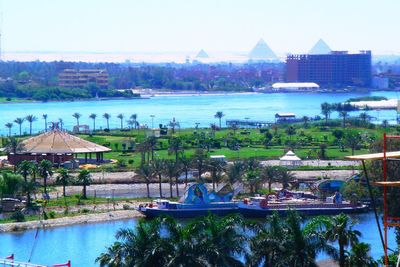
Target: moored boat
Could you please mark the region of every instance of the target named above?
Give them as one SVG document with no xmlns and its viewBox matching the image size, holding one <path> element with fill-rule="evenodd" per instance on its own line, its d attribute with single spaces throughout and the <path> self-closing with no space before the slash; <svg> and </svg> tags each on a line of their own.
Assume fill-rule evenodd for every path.
<svg viewBox="0 0 400 267">
<path fill-rule="evenodd" d="M 336 215 L 341 213 L 350 214 L 368 212 L 368 206 L 363 204 L 353 204 L 346 202 L 335 203 L 331 201 L 325 201 L 305 199 L 290 199 L 269 201 L 268 197 L 253 197 L 249 199 L 246 199 L 242 202 L 238 204 L 239 211 L 243 216 L 253 218 L 264 218 L 276 212 L 282 216 L 286 215 L 289 210 L 294 210 L 303 215 L 315 216 L 318 215 Z"/>
<path fill-rule="evenodd" d="M 211 213 L 220 216 L 225 216 L 239 211 L 237 204 L 237 202 L 232 201 L 233 195 L 233 191 L 224 187 L 217 192 L 212 191 L 208 192 L 207 188 L 202 184 L 194 184 L 188 188 L 181 202 L 176 202 L 160 199 L 146 205 L 139 206 L 138 211 L 150 218 L 161 216 L 170 216 L 176 218 L 191 218 L 201 216 L 205 216 Z"/>
</svg>

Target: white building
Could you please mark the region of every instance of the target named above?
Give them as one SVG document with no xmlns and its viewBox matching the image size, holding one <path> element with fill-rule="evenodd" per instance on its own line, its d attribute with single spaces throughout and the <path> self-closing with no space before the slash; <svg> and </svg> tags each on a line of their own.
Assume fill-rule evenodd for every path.
<svg viewBox="0 0 400 267">
<path fill-rule="evenodd" d="M 279 82 L 280 83 L 275 83 L 272 85 L 272 89 L 275 91 L 291 91 L 295 92 L 296 91 L 315 91 L 319 89 L 320 87 L 318 84 L 311 82 L 288 83 L 283 83 Z"/>
</svg>

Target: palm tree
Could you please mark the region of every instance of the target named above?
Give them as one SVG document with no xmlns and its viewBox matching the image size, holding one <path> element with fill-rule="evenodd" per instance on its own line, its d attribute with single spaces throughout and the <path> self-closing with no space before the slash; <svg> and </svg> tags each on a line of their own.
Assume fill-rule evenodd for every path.
<svg viewBox="0 0 400 267">
<path fill-rule="evenodd" d="M 100 267 L 145 266 L 176 266 L 169 264 L 170 258 L 174 253 L 174 244 L 169 235 L 163 235 L 160 229 L 164 229 L 169 233 L 182 233 L 179 231 L 180 227 L 177 223 L 164 223 L 169 220 L 174 221 L 171 219 L 157 218 L 151 221 L 139 220 L 136 229 L 121 229 L 117 231 L 116 236 L 117 241 L 112 246 L 108 247 L 106 252 L 102 253 L 95 261 L 99 263 Z"/>
<path fill-rule="evenodd" d="M 209 165 L 210 170 L 211 172 L 211 176 L 213 189 L 214 191 L 216 187 L 215 185 L 219 183 L 222 177 L 223 169 L 224 171 L 224 166 L 225 164 L 220 161 L 216 160 L 210 160 Z"/>
<path fill-rule="evenodd" d="M 362 234 L 356 230 L 352 230 L 355 223 L 350 217 L 344 214 L 340 214 L 325 220 L 324 222 L 325 226 L 325 235 L 326 239 L 332 242 L 337 242 L 339 247 L 339 263 L 340 267 L 345 267 L 345 258 L 346 260 L 345 249 L 346 247 L 355 245 L 358 241 L 358 237 Z"/>
<path fill-rule="evenodd" d="M 145 140 L 146 144 L 146 145 L 150 152 L 148 155 L 149 158 L 150 155 L 151 153 L 151 159 L 154 160 L 154 150 L 156 149 L 157 145 L 157 138 L 154 136 L 150 136 Z"/>
<path fill-rule="evenodd" d="M 302 117 L 303 123 L 304 128 L 307 128 L 308 127 L 308 123 L 310 119 L 309 118 L 308 116 L 304 116 Z"/>
<path fill-rule="evenodd" d="M 346 124 L 346 120 L 348 116 L 348 112 L 344 110 L 340 110 L 339 112 L 339 116 L 342 117 L 343 121 L 343 128 L 344 128 Z"/>
<path fill-rule="evenodd" d="M 103 116 L 104 119 L 105 117 L 107 124 L 107 129 L 111 129 L 109 127 L 109 120 L 111 117 L 112 116 L 108 113 L 104 113 Z"/>
<path fill-rule="evenodd" d="M 329 119 L 331 112 L 332 114 L 332 105 L 328 104 L 330 103 L 325 102 L 321 104 L 321 114 L 323 114 L 325 118 L 326 126 L 328 122 L 328 117 Z"/>
<path fill-rule="evenodd" d="M 121 119 L 120 120 L 121 129 L 123 129 L 123 123 L 124 115 L 121 113 L 117 115 L 117 118 Z"/>
<path fill-rule="evenodd" d="M 29 200 L 31 199 L 30 196 L 31 191 L 33 190 L 32 185 L 28 179 L 29 174 L 31 173 L 32 165 L 33 165 L 31 161 L 27 161 L 25 160 L 21 162 L 20 162 L 17 167 L 17 172 L 23 177 L 24 181 L 24 190 L 27 195 L 27 205 L 29 206 L 31 201 Z"/>
<path fill-rule="evenodd" d="M 180 126 L 179 122 L 175 120 L 175 118 L 173 118 L 173 120 L 168 123 L 168 125 L 171 129 L 171 133 L 173 134 L 175 133 L 175 129 L 176 127 L 180 127 Z"/>
<path fill-rule="evenodd" d="M 6 151 L 9 153 L 18 154 L 16 153 L 20 152 L 24 150 L 24 144 L 16 138 L 14 137 L 9 137 L 7 141 L 6 147 Z"/>
<path fill-rule="evenodd" d="M 22 133 L 22 125 L 25 119 L 23 118 L 16 118 L 14 121 L 15 123 L 19 125 L 19 134 L 21 137 Z"/>
<path fill-rule="evenodd" d="M 277 178 L 282 185 L 283 190 L 284 189 L 288 187 L 290 182 L 295 179 L 295 175 L 289 170 L 287 168 L 281 167 L 279 167 L 276 169 L 277 173 Z"/>
<path fill-rule="evenodd" d="M 150 164 L 148 163 L 144 163 L 146 164 L 141 164 L 138 169 L 136 169 L 137 174 L 142 178 L 145 180 L 147 193 L 147 198 L 150 198 L 150 191 L 149 186 L 152 178 L 154 174 L 154 170 Z"/>
<path fill-rule="evenodd" d="M 185 173 L 185 186 L 187 186 L 188 182 L 188 173 L 190 169 L 191 163 L 192 163 L 190 158 L 189 158 L 184 155 L 182 155 L 179 160 L 179 162 L 183 172 Z"/>
<path fill-rule="evenodd" d="M 203 149 L 196 149 L 196 150 L 192 158 L 192 161 L 194 168 L 195 166 L 198 171 L 198 181 L 201 181 L 203 172 L 205 171 L 208 164 L 208 156 Z"/>
<path fill-rule="evenodd" d="M 47 132 L 47 121 L 48 115 L 47 114 L 43 114 L 42 117 L 43 118 L 45 122 L 44 131 Z"/>
<path fill-rule="evenodd" d="M 74 113 L 72 116 L 76 119 L 77 123 L 77 126 L 81 125 L 79 124 L 79 120 L 81 116 L 81 114 L 79 113 Z"/>
<path fill-rule="evenodd" d="M 87 197 L 87 192 L 86 187 L 92 183 L 91 173 L 88 170 L 82 169 L 79 173 L 77 177 L 77 183 L 83 186 L 83 191 L 82 189 L 83 196 L 82 194 L 83 199 L 86 199 Z"/>
<path fill-rule="evenodd" d="M 220 129 L 222 126 L 222 122 L 221 124 L 222 118 L 226 115 L 221 111 L 217 111 L 215 115 L 214 116 L 216 119 L 217 117 L 219 121 L 219 125 Z"/>
<path fill-rule="evenodd" d="M 39 165 L 38 168 L 39 173 L 40 175 L 43 179 L 44 194 L 47 195 L 47 179 L 52 176 L 53 172 L 52 170 L 53 164 L 51 161 L 47 160 L 42 160 Z"/>
<path fill-rule="evenodd" d="M 263 183 L 264 182 L 268 183 L 268 189 L 270 193 L 272 190 L 272 183 L 277 181 L 278 172 L 278 168 L 275 166 L 267 165 L 261 168 L 260 177 Z"/>
<path fill-rule="evenodd" d="M 349 266 L 372 267 L 378 267 L 378 263 L 370 256 L 370 245 L 366 243 L 361 242 L 361 243 L 354 244 L 350 252 L 346 258 L 345 266 Z"/>
<path fill-rule="evenodd" d="M 183 143 L 181 138 L 177 137 L 173 137 L 169 140 L 168 153 L 174 153 L 175 155 L 175 162 L 178 163 L 179 159 L 179 153 L 182 152 L 183 152 Z"/>
<path fill-rule="evenodd" d="M 159 188 L 160 198 L 162 198 L 162 175 L 164 171 L 164 162 L 162 159 L 156 158 L 152 161 L 152 168 L 154 172 L 154 174 L 158 176 L 159 184 Z"/>
<path fill-rule="evenodd" d="M 365 112 L 363 112 L 359 114 L 359 117 L 362 121 L 364 126 L 366 123 L 370 118 L 370 116 Z"/>
<path fill-rule="evenodd" d="M 96 119 L 97 115 L 94 113 L 93 113 L 89 115 L 89 118 L 93 120 L 93 133 L 95 131 L 96 125 Z"/>
<path fill-rule="evenodd" d="M 130 121 L 131 119 L 136 130 L 137 126 L 137 123 L 138 125 L 137 120 L 137 114 L 132 114 L 130 117 Z"/>
<path fill-rule="evenodd" d="M 67 169 L 62 168 L 58 171 L 59 173 L 59 174 L 56 178 L 56 182 L 58 185 L 62 185 L 63 189 L 63 197 L 66 197 L 66 186 L 70 185 L 71 184 L 73 180 L 73 176 L 71 175 Z"/>
<path fill-rule="evenodd" d="M 5 126 L 5 127 L 9 129 L 9 137 L 11 137 L 11 132 L 13 125 L 13 123 L 9 122 L 10 123 L 6 123 Z"/>
<path fill-rule="evenodd" d="M 355 149 L 357 149 L 361 143 L 362 142 L 362 138 L 360 134 L 358 132 L 354 131 L 348 130 L 345 134 L 344 138 L 346 146 L 350 147 L 352 151 L 352 155 L 354 155 Z"/>
<path fill-rule="evenodd" d="M 178 166 L 175 162 L 175 161 L 167 159 L 168 160 L 164 160 L 164 172 L 165 176 L 169 178 L 170 190 L 170 196 L 172 199 L 173 195 L 173 178 L 174 178 L 178 177 L 180 173 L 179 172 Z"/>
<path fill-rule="evenodd" d="M 60 130 L 63 130 L 64 123 L 62 118 L 60 118 L 58 119 L 60 126 Z"/>
<path fill-rule="evenodd" d="M 29 122 L 30 126 L 30 135 L 32 135 L 32 123 L 38 119 L 36 117 L 32 115 L 28 115 L 27 117 L 26 115 L 26 120 Z"/>
<path fill-rule="evenodd" d="M 228 165 L 227 171 L 226 171 L 228 182 L 232 185 L 237 182 L 240 181 L 242 181 L 242 178 L 244 174 L 245 169 L 245 164 L 241 161 L 234 161 L 233 164 Z"/>
</svg>

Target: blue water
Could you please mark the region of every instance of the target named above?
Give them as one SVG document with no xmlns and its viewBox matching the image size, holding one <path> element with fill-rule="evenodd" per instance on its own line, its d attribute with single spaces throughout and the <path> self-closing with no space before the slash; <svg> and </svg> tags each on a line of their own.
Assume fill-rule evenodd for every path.
<svg viewBox="0 0 400 267">
<path fill-rule="evenodd" d="M 273 121 L 275 112 L 293 112 L 299 117 L 320 115 L 320 104 L 325 101 L 330 103 L 344 101 L 352 97 L 357 97 L 371 95 L 385 96 L 389 98 L 398 98 L 398 92 L 381 92 L 367 93 L 292 93 L 229 95 L 171 96 L 161 96 L 148 99 L 124 100 L 94 101 L 35 103 L 7 104 L 0 104 L 0 125 L 13 121 L 18 117 L 24 117 L 29 114 L 35 115 L 38 119 L 33 125 L 33 132 L 42 131 L 44 127 L 42 116 L 45 112 L 49 117 L 48 121 L 58 121 L 59 117 L 63 119 L 65 128 L 72 129 L 76 122 L 72 115 L 75 111 L 83 115 L 79 124 L 87 124 L 92 128 L 92 120 L 87 117 L 92 113 L 96 113 L 98 117 L 96 124 L 98 128 L 106 126 L 106 120 L 101 117 L 106 112 L 111 114 L 110 128 L 118 128 L 121 122 L 116 116 L 121 113 L 128 117 L 135 112 L 138 116 L 139 123 L 151 126 L 152 122 L 150 115 L 154 115 L 154 125 L 156 126 L 160 123 L 167 124 L 174 116 L 180 123 L 181 127 L 194 127 L 196 122 L 200 123 L 199 127 L 208 127 L 212 123 L 218 122 L 214 115 L 218 111 L 223 111 L 226 115 L 223 119 L 244 119 Z M 370 115 L 381 119 L 395 120 L 396 116 L 395 111 L 370 111 Z M 26 121 L 21 128 L 23 132 L 29 133 L 29 125 Z M 5 135 L 9 133 L 5 127 L 0 127 L 0 134 Z M 20 131 L 15 123 L 11 133 L 15 134 Z M 334 112 L 331 117 L 338 117 Z"/>
<path fill-rule="evenodd" d="M 86 225 L 78 225 L 54 228 L 39 231 L 38 240 L 32 258 L 32 262 L 43 264 L 47 264 L 62 263 L 71 260 L 73 266 L 97 266 L 94 262 L 96 257 L 106 250 L 104 249 L 113 242 L 115 231 L 122 227 L 134 227 L 138 219 L 127 220 Z M 19 233 L 6 233 L 0 234 L 0 257 L 14 253 L 17 260 L 25 261 L 28 260 L 33 246 L 36 231 L 32 230 Z M 383 255 L 383 252 L 375 222 L 373 213 L 354 216 L 358 221 L 356 229 L 362 231 L 362 236 L 361 241 L 371 244 L 371 253 L 374 258 L 378 258 Z M 389 246 L 395 249 L 395 238 L 393 228 L 389 235 Z"/>
</svg>

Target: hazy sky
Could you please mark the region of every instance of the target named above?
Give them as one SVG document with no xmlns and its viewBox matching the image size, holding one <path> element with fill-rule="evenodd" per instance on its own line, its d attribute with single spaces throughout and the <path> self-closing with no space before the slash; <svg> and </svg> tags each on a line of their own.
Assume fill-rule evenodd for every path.
<svg viewBox="0 0 400 267">
<path fill-rule="evenodd" d="M 4 51 L 47 51 L 142 52 L 197 51 L 202 48 L 208 51 L 249 51 L 259 39 L 263 38 L 276 53 L 308 51 L 319 38 L 324 39 L 333 50 L 350 50 L 371 49 L 375 53 L 400 52 L 400 36 L 399 32 L 400 20 L 400 0 L 269 0 L 109 0 L 0 0 L 2 12 L 2 46 Z"/>
</svg>

